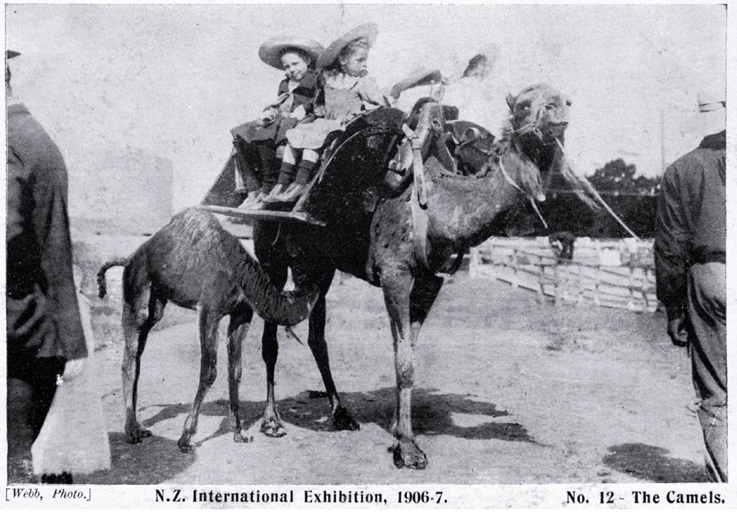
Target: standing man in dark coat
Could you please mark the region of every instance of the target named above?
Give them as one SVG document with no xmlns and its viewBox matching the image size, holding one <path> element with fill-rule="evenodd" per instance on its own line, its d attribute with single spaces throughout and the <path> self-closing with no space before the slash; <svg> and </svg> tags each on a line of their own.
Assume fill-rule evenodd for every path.
<svg viewBox="0 0 737 512">
<path fill-rule="evenodd" d="M 712 479 L 719 482 L 727 482 L 727 367 L 726 322 L 726 146 L 725 114 L 726 103 L 724 94 L 702 93 L 699 97 L 699 106 L 706 136 L 698 147 L 669 166 L 663 177 L 661 194 L 658 202 L 655 256 L 658 299 L 665 305 L 668 318 L 668 334 L 676 345 L 688 345 L 692 360 L 692 372 L 695 389 L 701 401 L 698 412 L 706 447 L 707 468 Z"/>
<path fill-rule="evenodd" d="M 10 71 L 6 60 L 7 152 L 6 278 L 7 364 L 8 481 L 30 481 L 31 446 L 39 433 L 52 401 L 58 382 L 71 378 L 81 370 L 81 361 L 87 354 L 73 278 L 71 242 L 67 212 L 67 171 L 60 151 L 41 126 L 31 115 L 25 106 L 14 98 L 10 85 Z M 5 56 L 8 60 L 17 56 L 17 52 L 8 51 Z"/>
</svg>

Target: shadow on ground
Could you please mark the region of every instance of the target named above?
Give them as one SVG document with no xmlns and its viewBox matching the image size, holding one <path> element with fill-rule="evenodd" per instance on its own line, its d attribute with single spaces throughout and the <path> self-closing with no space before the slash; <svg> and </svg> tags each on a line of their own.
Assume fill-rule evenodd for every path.
<svg viewBox="0 0 737 512">
<path fill-rule="evenodd" d="M 79 478 L 75 477 L 75 483 L 80 483 L 110 485 L 144 485 L 160 483 L 169 479 L 182 472 L 196 460 L 193 453 L 185 454 L 181 453 L 175 441 L 156 436 L 144 439 L 143 443 L 138 445 L 127 444 L 124 433 L 113 432 L 109 434 L 111 453 L 111 470 Z"/>
<path fill-rule="evenodd" d="M 472 400 L 470 395 L 444 394 L 432 389 L 415 389 L 413 393 L 412 414 L 414 433 L 420 435 L 446 435 L 467 439 L 535 442 L 523 426 L 515 422 L 499 422 L 497 418 L 509 416 L 509 412 L 498 410 L 494 404 Z M 279 401 L 277 407 L 287 429 L 290 424 L 314 431 L 333 431 L 329 402 L 324 392 L 306 391 L 296 396 Z M 395 404 L 395 388 L 384 388 L 375 391 L 367 392 L 345 393 L 341 395 L 344 405 L 360 424 L 375 423 L 388 432 L 391 426 Z M 210 439 L 230 433 L 228 421 L 228 401 L 223 399 L 203 404 L 200 415 L 223 417 L 218 431 L 196 443 L 196 447 Z M 240 406 L 242 429 L 247 430 L 261 419 L 266 402 L 242 402 Z M 166 405 L 155 415 L 144 421 L 143 425 L 148 428 L 160 422 L 187 414 L 190 408 L 189 404 Z M 453 414 L 474 415 L 474 426 L 461 426 L 453 422 Z M 484 421 L 485 417 L 491 421 Z"/>
<path fill-rule="evenodd" d="M 471 395 L 439 393 L 434 389 L 413 389 L 412 404 L 412 419 L 414 432 L 418 435 L 445 435 L 468 439 L 497 439 L 509 441 L 534 442 L 523 426 L 515 422 L 499 422 L 497 418 L 509 416 L 508 412 L 497 409 L 494 404 L 472 400 Z M 396 390 L 392 386 L 369 392 L 345 393 L 341 395 L 344 404 L 360 424 L 374 423 L 386 430 L 390 429 L 396 402 Z M 324 393 L 308 391 L 279 402 L 279 411 L 285 421 L 306 429 L 317 430 L 332 430 L 331 421 L 322 421 L 329 413 L 329 406 Z M 453 420 L 453 414 L 476 415 L 478 424 L 473 426 L 459 426 Z M 483 421 L 484 416 L 491 421 Z"/>
<path fill-rule="evenodd" d="M 638 443 L 632 443 L 609 447 L 611 454 L 604 457 L 603 462 L 608 466 L 620 472 L 628 474 L 636 478 L 661 483 L 676 483 L 705 482 L 709 481 L 705 466 L 687 460 L 668 457 L 668 451 L 662 448 Z"/>
</svg>

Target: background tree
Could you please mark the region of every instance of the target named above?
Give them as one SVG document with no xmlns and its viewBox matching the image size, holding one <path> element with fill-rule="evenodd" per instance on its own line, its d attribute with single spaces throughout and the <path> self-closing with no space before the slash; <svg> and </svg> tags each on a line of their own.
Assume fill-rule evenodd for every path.
<svg viewBox="0 0 737 512">
<path fill-rule="evenodd" d="M 620 158 L 609 162 L 588 178 L 590 182 L 616 214 L 641 238 L 650 238 L 654 236 L 654 229 L 656 198 L 660 188 L 660 178 L 636 177 L 637 170 L 635 165 L 626 163 Z M 603 209 L 597 212 L 592 211 L 575 196 L 559 175 L 553 175 L 547 200 L 540 205 L 540 210 L 550 227 L 549 232 L 562 231 L 569 231 L 580 237 L 585 236 L 596 238 L 619 238 L 631 236 Z M 538 220 L 535 229 L 534 235 L 542 235 L 547 234 Z"/>
</svg>

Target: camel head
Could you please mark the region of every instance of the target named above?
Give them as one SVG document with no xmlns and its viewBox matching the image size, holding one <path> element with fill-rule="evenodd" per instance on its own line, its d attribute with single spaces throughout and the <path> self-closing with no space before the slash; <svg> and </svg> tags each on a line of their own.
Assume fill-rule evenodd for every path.
<svg viewBox="0 0 737 512">
<path fill-rule="evenodd" d="M 571 100 L 552 87 L 545 84 L 537 84 L 523 89 L 517 96 L 507 95 L 507 102 L 510 109 L 510 130 L 524 141 L 533 135 L 545 144 L 556 144 L 555 139 L 563 140 L 563 136 L 569 121 L 569 112 L 571 104 Z"/>
</svg>

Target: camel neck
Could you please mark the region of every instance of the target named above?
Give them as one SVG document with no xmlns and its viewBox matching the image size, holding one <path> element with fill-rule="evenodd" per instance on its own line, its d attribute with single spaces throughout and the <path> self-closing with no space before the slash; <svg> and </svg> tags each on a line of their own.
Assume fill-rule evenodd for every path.
<svg viewBox="0 0 737 512">
<path fill-rule="evenodd" d="M 498 214 L 510 208 L 519 198 L 519 192 L 505 180 L 502 174 L 496 166 L 483 178 L 433 175 L 428 196 L 428 214 L 430 218 L 430 237 L 455 244 L 472 243 L 489 230 Z"/>
</svg>

